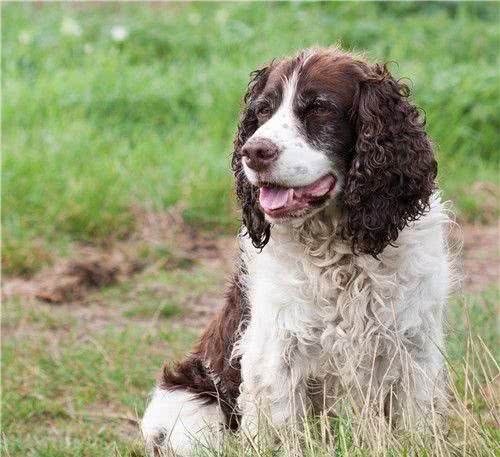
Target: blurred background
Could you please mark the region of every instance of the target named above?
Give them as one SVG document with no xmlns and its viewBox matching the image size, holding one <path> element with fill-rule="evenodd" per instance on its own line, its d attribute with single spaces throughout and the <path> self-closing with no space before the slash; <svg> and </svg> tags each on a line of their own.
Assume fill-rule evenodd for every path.
<svg viewBox="0 0 500 457">
<path fill-rule="evenodd" d="M 465 294 L 451 308 L 450 358 L 458 363 L 464 355 L 462 332 L 466 329 L 460 306 L 465 301 L 475 310 L 472 319 L 491 348 L 496 345 L 495 315 L 498 302 L 499 125 L 499 3 L 438 2 L 370 3 L 66 3 L 2 3 L 2 98 L 3 360 L 4 455 L 143 455 L 135 422 L 163 359 L 183 354 L 220 300 L 225 274 L 230 270 L 238 219 L 229 167 L 232 140 L 250 71 L 275 57 L 286 55 L 306 46 L 338 44 L 348 50 L 363 51 L 371 60 L 390 61 L 394 75 L 409 78 L 416 102 L 427 114 L 428 131 L 435 142 L 439 165 L 439 182 L 445 198 L 451 201 L 464 234 L 455 233 L 456 240 L 464 239 Z"/>
</svg>

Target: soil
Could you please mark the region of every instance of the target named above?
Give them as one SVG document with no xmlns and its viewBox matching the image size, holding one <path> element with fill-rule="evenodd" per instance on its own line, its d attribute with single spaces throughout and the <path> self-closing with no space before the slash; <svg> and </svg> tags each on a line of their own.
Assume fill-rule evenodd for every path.
<svg viewBox="0 0 500 457">
<path fill-rule="evenodd" d="M 463 287 L 465 292 L 473 293 L 480 292 L 493 284 L 498 284 L 500 280 L 500 227 L 498 223 L 494 225 L 467 225 L 463 226 L 463 266 L 464 280 Z"/>
<path fill-rule="evenodd" d="M 104 307 L 98 293 L 100 287 L 121 282 L 140 272 L 145 268 L 149 270 L 156 268 L 184 268 L 192 262 L 206 267 L 220 275 L 221 287 L 215 291 L 211 290 L 185 305 L 186 312 L 178 319 L 179 324 L 197 328 L 203 326 L 221 302 L 225 277 L 230 274 L 237 249 L 235 237 L 212 237 L 189 228 L 173 214 L 143 214 L 144 225 L 136 239 L 118 243 L 110 249 L 103 251 L 96 247 L 76 246 L 74 258 L 60 260 L 53 267 L 43 270 L 31 279 L 13 278 L 4 278 L 2 285 L 2 296 L 4 300 L 14 296 L 24 297 L 31 304 L 45 302 L 65 308 L 80 319 L 86 320 L 94 326 L 115 320 L 118 316 L 108 307 Z M 462 254 L 456 257 L 463 273 L 462 289 L 466 293 L 479 293 L 500 280 L 500 228 L 498 224 L 491 225 L 464 225 L 460 228 L 454 228 L 450 234 L 450 243 L 454 250 Z M 174 255 L 170 254 L 166 261 L 158 261 L 152 265 L 143 260 L 139 260 L 138 251 L 144 247 L 144 242 L 148 245 L 162 245 L 175 246 Z M 160 294 L 164 285 L 158 284 Z"/>
</svg>

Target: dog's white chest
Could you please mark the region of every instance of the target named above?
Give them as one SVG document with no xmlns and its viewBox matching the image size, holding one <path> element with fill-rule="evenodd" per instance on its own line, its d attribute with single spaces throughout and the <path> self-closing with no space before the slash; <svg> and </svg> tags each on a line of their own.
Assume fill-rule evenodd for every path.
<svg viewBox="0 0 500 457">
<path fill-rule="evenodd" d="M 253 341 L 252 345 L 263 344 L 268 346 L 279 345 L 284 356 L 291 356 L 292 351 L 297 356 L 303 356 L 316 364 L 330 353 L 332 338 L 328 339 L 329 348 L 323 346 L 324 339 L 320 337 L 328 332 L 334 337 L 338 318 L 335 311 L 341 285 L 339 282 L 345 281 L 346 273 L 341 273 L 338 266 L 336 271 L 316 265 L 307 258 L 301 246 L 293 242 L 281 243 L 272 240 L 260 254 L 254 253 L 244 258 L 248 272 L 247 281 L 247 291 L 251 309 L 251 322 L 246 336 Z"/>
<path fill-rule="evenodd" d="M 319 268 L 309 263 L 300 247 L 291 243 L 284 245 L 271 241 L 261 253 L 253 255 L 247 259 L 248 279 L 248 291 L 253 317 L 262 314 L 266 315 L 269 321 L 274 320 L 275 324 L 284 329 L 288 327 L 287 322 L 290 318 L 303 320 L 314 319 L 315 310 L 322 304 L 316 301 L 332 301 L 334 289 L 321 284 L 321 272 Z"/>
</svg>

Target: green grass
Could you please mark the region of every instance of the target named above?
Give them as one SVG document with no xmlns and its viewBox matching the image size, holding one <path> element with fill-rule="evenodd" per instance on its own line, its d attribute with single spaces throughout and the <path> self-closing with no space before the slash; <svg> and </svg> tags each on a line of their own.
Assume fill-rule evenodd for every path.
<svg viewBox="0 0 500 457">
<path fill-rule="evenodd" d="M 499 141 L 498 86 L 499 3 L 383 3 L 236 3 L 184 4 L 170 3 L 161 5 L 120 5 L 2 4 L 2 174 L 3 266 L 6 273 L 32 273 L 66 250 L 72 240 L 100 243 L 130 235 L 134 230 L 134 207 L 161 209 L 179 205 L 187 219 L 197 225 L 227 228 L 236 224 L 229 169 L 229 157 L 240 104 L 250 71 L 268 60 L 314 44 L 330 45 L 340 41 L 346 49 L 365 50 L 373 59 L 399 62 L 392 67 L 397 75 L 411 77 L 417 102 L 427 113 L 429 130 L 437 145 L 440 162 L 440 181 L 447 198 L 452 198 L 464 218 L 484 220 L 481 197 L 470 191 L 476 181 L 497 183 Z M 114 25 L 123 25 L 129 33 L 123 42 L 113 41 L 109 32 Z"/>
<path fill-rule="evenodd" d="M 2 320 L 2 455 L 30 457 L 82 456 L 142 456 L 143 452 L 137 427 L 125 418 L 136 419 L 142 415 L 147 394 L 151 389 L 164 360 L 179 358 L 187 351 L 196 336 L 195 332 L 172 322 L 169 318 L 182 316 L 187 304 L 212 290 L 222 279 L 201 265 L 189 272 L 180 270 L 169 272 L 144 273 L 132 281 L 108 288 L 90 295 L 84 305 L 70 304 L 56 307 L 39 302 L 14 298 L 4 301 Z M 169 297 L 169 304 L 164 304 L 159 297 Z"/>
<path fill-rule="evenodd" d="M 417 103 L 425 110 L 440 162 L 440 181 L 445 197 L 453 200 L 461 218 L 483 222 L 499 216 L 495 193 L 498 186 L 499 119 L 498 48 L 500 42 L 499 3 L 293 3 L 198 3 L 70 5 L 66 4 L 2 4 L 2 265 L 8 274 L 30 274 L 70 251 L 73 241 L 103 244 L 135 234 L 138 211 L 162 211 L 176 205 L 191 224 L 215 230 L 236 228 L 237 221 L 228 162 L 240 105 L 250 71 L 270 59 L 313 44 L 329 45 L 339 42 L 347 49 L 362 50 L 373 59 L 399 62 L 391 66 L 396 75 L 411 78 Z M 222 283 L 222 270 L 198 264 L 190 257 L 175 257 L 176 246 L 150 246 L 145 242 L 137 257 L 158 267 L 152 273 L 147 269 L 131 281 L 93 293 L 83 305 L 49 305 L 19 298 L 4 300 L 2 312 L 2 455 L 28 457 L 89 456 L 144 456 L 137 428 L 130 420 L 141 416 L 154 377 L 165 358 L 179 358 L 196 338 L 183 319 L 203 319 L 187 315 L 191 304 L 215 299 Z M 490 288 L 483 293 L 451 301 L 449 321 L 448 356 L 455 398 L 482 426 L 467 438 L 472 455 L 490 455 L 499 439 L 488 412 L 492 403 L 487 391 L 499 357 L 496 318 L 499 288 Z M 328 448 L 323 445 L 314 424 L 301 442 L 307 445 L 304 456 L 371 455 L 359 445 L 349 418 L 340 418 L 328 425 L 336 438 Z M 228 441 L 225 456 L 253 455 L 238 439 Z M 452 417 L 452 438 L 460 449 L 464 414 Z M 129 34 L 122 43 L 111 39 L 111 27 L 123 25 Z M 386 455 L 414 455 L 403 442 Z M 293 439 L 284 443 L 281 456 L 295 443 Z M 262 456 L 276 455 L 271 447 L 262 449 Z M 432 453 L 424 446 L 418 456 Z M 216 457 L 211 450 L 201 454 Z"/>
<path fill-rule="evenodd" d="M 223 273 L 214 274 L 208 266 L 196 265 L 189 271 L 143 273 L 132 281 L 92 294 L 84 305 L 50 305 L 18 299 L 8 299 L 3 306 L 2 397 L 2 455 L 11 457 L 106 456 L 144 457 L 138 427 L 127 420 L 141 417 L 155 375 L 166 358 L 172 360 L 180 357 L 192 344 L 196 334 L 168 316 L 157 313 L 160 295 L 166 296 L 175 287 L 175 294 L 170 294 L 169 303 L 183 315 L 189 301 L 221 286 Z M 497 371 L 493 359 L 499 360 L 495 319 L 500 289 L 493 286 L 482 293 L 451 301 L 448 326 L 448 358 L 455 394 L 453 405 L 458 410 L 466 404 L 470 419 L 467 443 L 470 455 L 492 455 L 498 438 L 490 412 L 492 399 L 485 395 L 486 389 Z M 310 421 L 306 435 L 284 437 L 280 454 L 276 454 L 275 446 L 262 446 L 260 455 L 264 457 L 301 455 L 309 457 L 367 455 L 374 455 L 361 444 L 350 416 L 340 416 L 329 423 L 327 433 L 334 437 L 328 445 L 321 439 L 321 422 Z M 432 445 L 404 435 L 399 442 L 390 442 L 383 454 L 389 456 L 414 455 L 408 450 L 420 446 L 418 455 L 432 455 Z M 240 437 L 228 437 L 224 457 L 256 455 Z M 451 430 L 448 440 L 458 447 L 463 437 L 463 417 L 451 409 Z M 199 457 L 221 457 L 214 450 L 204 450 Z M 129 312 L 136 309 L 141 302 L 146 313 L 134 315 Z M 481 424 L 480 437 L 471 424 L 472 418 Z M 294 454 L 291 450 L 296 445 L 304 454 Z M 494 352 L 490 358 L 481 341 Z"/>
</svg>

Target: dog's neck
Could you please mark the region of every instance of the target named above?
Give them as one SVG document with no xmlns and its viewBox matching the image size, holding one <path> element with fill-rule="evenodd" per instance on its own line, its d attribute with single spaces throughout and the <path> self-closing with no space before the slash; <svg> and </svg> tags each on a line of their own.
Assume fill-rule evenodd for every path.
<svg viewBox="0 0 500 457">
<path fill-rule="evenodd" d="M 338 229 L 342 221 L 343 214 L 342 210 L 338 204 L 331 204 L 305 219 L 295 220 L 285 224 L 273 224 L 271 230 L 271 239 L 279 244 L 293 242 L 300 244 L 303 248 L 305 253 L 314 258 L 331 258 L 339 255 L 352 255 L 352 249 L 348 242 L 341 239 L 338 234 Z"/>
</svg>

